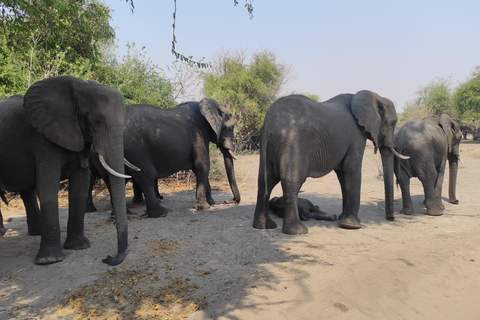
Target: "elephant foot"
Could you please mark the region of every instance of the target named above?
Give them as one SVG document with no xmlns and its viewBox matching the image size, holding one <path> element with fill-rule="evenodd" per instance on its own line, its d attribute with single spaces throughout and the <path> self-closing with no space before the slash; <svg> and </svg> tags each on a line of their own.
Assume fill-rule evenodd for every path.
<svg viewBox="0 0 480 320">
<path fill-rule="evenodd" d="M 77 250 L 81 250 L 86 249 L 90 247 L 90 241 L 84 235 L 72 236 L 68 236 L 67 234 L 67 238 L 63 246 L 65 248 L 63 249 Z"/>
<path fill-rule="evenodd" d="M 97 209 L 93 204 L 89 205 L 91 204 L 87 205 L 85 212 L 96 212 L 97 210 Z"/>
<path fill-rule="evenodd" d="M 35 260 L 35 263 L 39 265 L 43 265 L 50 264 L 58 262 L 63 261 L 65 257 L 62 252 L 62 250 L 59 244 L 54 244 L 56 245 L 45 245 L 41 246 Z"/>
<path fill-rule="evenodd" d="M 273 229 L 277 228 L 277 224 L 269 217 L 265 217 L 267 218 L 257 219 L 259 218 L 254 218 L 253 225 L 254 228 L 259 229 Z"/>
<path fill-rule="evenodd" d="M 413 209 L 409 208 L 402 208 L 400 211 L 400 213 L 407 215 L 413 215 L 414 213 Z"/>
<path fill-rule="evenodd" d="M 29 225 L 28 230 L 28 234 L 31 236 L 37 236 L 41 235 L 41 228 L 37 226 L 33 227 L 30 227 Z"/>
<path fill-rule="evenodd" d="M 341 228 L 350 229 L 357 229 L 361 228 L 361 226 L 360 222 L 357 218 L 353 217 L 349 216 L 351 217 L 342 218 L 344 217 L 341 218 L 339 225 Z"/>
<path fill-rule="evenodd" d="M 209 198 L 211 199 L 207 199 L 207 203 L 210 205 L 214 205 L 215 204 L 215 200 L 214 202 L 213 198 Z"/>
<path fill-rule="evenodd" d="M 212 206 L 207 202 L 203 203 L 195 203 L 193 206 L 194 209 L 199 210 L 205 210 L 210 208 Z"/>
<path fill-rule="evenodd" d="M 145 204 L 145 201 L 143 197 L 136 197 L 134 196 L 131 202 L 133 204 Z"/>
<path fill-rule="evenodd" d="M 296 223 L 290 224 L 286 224 L 284 223 L 282 227 L 282 233 L 286 234 L 290 234 L 295 235 L 304 234 L 308 233 L 308 228 L 300 222 Z"/>
<path fill-rule="evenodd" d="M 439 216 L 443 215 L 443 210 L 442 210 L 439 208 L 435 208 L 433 209 L 427 209 L 427 215 L 434 216 Z"/>
<path fill-rule="evenodd" d="M 230 199 L 232 200 L 226 200 L 225 199 L 224 204 L 238 204 L 239 202 L 234 199 Z"/>
<path fill-rule="evenodd" d="M 147 215 L 151 218 L 162 218 L 167 216 L 168 211 L 165 207 L 161 206 L 158 206 L 158 207 L 159 208 L 154 211 L 152 210 L 148 211 L 147 209 Z"/>
<path fill-rule="evenodd" d="M 445 210 L 445 206 L 441 203 L 442 204 L 439 204 L 440 209 Z"/>
<path fill-rule="evenodd" d="M 459 204 L 459 200 L 457 199 L 449 199 L 449 202 L 452 204 Z"/>
</svg>

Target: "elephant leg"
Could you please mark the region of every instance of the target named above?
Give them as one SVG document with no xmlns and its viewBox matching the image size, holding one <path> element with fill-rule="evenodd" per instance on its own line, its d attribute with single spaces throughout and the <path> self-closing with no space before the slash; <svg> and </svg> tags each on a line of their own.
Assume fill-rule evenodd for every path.
<svg viewBox="0 0 480 320">
<path fill-rule="evenodd" d="M 159 202 L 161 202 L 162 199 L 163 201 L 163 197 L 159 192 L 158 187 L 159 189 L 158 184 L 158 179 L 156 179 L 155 186 L 154 190 L 156 195 Z"/>
<path fill-rule="evenodd" d="M 360 221 L 358 217 L 358 213 L 360 205 L 361 172 L 361 162 L 354 165 L 348 165 L 347 161 L 344 162 L 344 168 L 341 172 L 337 173 L 337 178 L 340 173 L 341 177 L 340 182 L 342 186 L 342 198 L 343 206 L 342 213 L 340 217 L 340 227 L 348 229 L 357 229 L 361 228 Z"/>
<path fill-rule="evenodd" d="M 445 207 L 442 202 L 442 189 L 444 177 L 444 170 L 439 172 L 438 173 L 437 179 L 434 190 L 435 198 L 437 205 L 440 209 L 444 210 L 446 208 Z"/>
<path fill-rule="evenodd" d="M 346 207 L 346 200 L 345 181 L 345 177 L 342 170 L 335 170 L 336 175 L 341 187 L 342 199 L 342 212 L 338 218 L 339 219 L 341 220 L 345 215 L 344 214 L 344 210 Z"/>
<path fill-rule="evenodd" d="M 168 210 L 164 207 L 159 204 L 158 199 L 154 191 L 154 187 L 156 180 L 154 179 L 151 183 L 142 190 L 144 192 L 145 200 L 146 204 L 147 214 L 149 217 L 154 218 L 166 217 L 167 215 Z"/>
<path fill-rule="evenodd" d="M 132 204 L 141 204 L 145 203 L 145 198 L 144 200 L 143 194 L 141 189 L 136 181 L 132 179 L 133 190 L 134 192 L 134 196 L 132 200 Z M 158 192 L 158 187 L 157 189 L 157 194 Z"/>
<path fill-rule="evenodd" d="M 410 178 L 404 170 L 400 169 L 399 175 L 398 175 L 397 179 L 401 189 L 402 199 L 402 208 L 400 212 L 401 213 L 406 215 L 410 215 L 414 214 L 413 202 L 412 201 L 410 193 Z"/>
<path fill-rule="evenodd" d="M 282 181 L 282 185 L 284 201 L 284 214 L 283 221 L 282 232 L 286 234 L 304 234 L 308 233 L 308 229 L 300 220 L 298 205 L 298 195 L 300 188 L 302 184 L 300 183 L 298 188 L 294 188 L 290 185 L 298 185 L 298 183 L 286 182 Z M 294 189 L 298 189 L 298 191 Z"/>
<path fill-rule="evenodd" d="M 3 236 L 6 232 L 7 231 L 4 226 L 3 221 L 3 217 L 1 211 L 1 207 L 0 209 L 0 236 Z"/>
<path fill-rule="evenodd" d="M 435 183 L 438 178 L 438 173 L 434 167 L 428 169 L 419 176 L 419 181 L 420 180 L 423 186 L 425 197 L 425 205 L 427 209 L 427 215 L 438 216 L 443 214 L 443 210 L 438 204 L 436 197 Z M 435 177 L 436 179 L 434 180 L 430 177 Z"/>
<path fill-rule="evenodd" d="M 96 178 L 91 172 L 90 175 L 89 188 L 87 196 L 86 212 L 93 212 L 97 211 L 97 208 L 95 206 L 93 202 L 93 188 L 95 184 L 96 180 Z"/>
<path fill-rule="evenodd" d="M 209 189 L 209 183 L 208 178 L 209 170 L 203 167 L 204 166 L 200 166 L 193 169 L 196 176 L 196 199 L 195 203 L 193 207 L 197 210 L 209 209 L 210 205 L 207 200 L 207 194 Z M 210 191 L 210 198 L 211 196 L 211 189 Z"/>
<path fill-rule="evenodd" d="M 65 249 L 82 250 L 90 247 L 90 243 L 84 234 L 84 220 L 85 210 L 89 186 L 89 170 L 86 168 L 78 167 L 73 173 L 69 179 L 69 190 L 68 194 L 69 200 L 69 211 L 67 227 L 67 236 L 63 246 Z"/>
<path fill-rule="evenodd" d="M 41 229 L 40 210 L 38 206 L 37 197 L 35 190 L 29 190 L 31 191 L 21 192 L 20 194 L 26 210 L 28 231 L 28 234 L 34 236 L 41 235 Z"/>
<path fill-rule="evenodd" d="M 39 197 L 41 212 L 40 216 L 41 222 L 41 240 L 40 247 L 35 260 L 36 264 L 44 265 L 62 261 L 64 257 L 61 246 L 60 228 L 58 210 L 58 193 L 60 182 L 60 164 L 53 161 L 49 163 L 49 167 L 40 165 L 37 166 L 37 185 L 36 189 Z M 81 206 L 84 210 L 85 203 Z"/>
<path fill-rule="evenodd" d="M 253 223 L 253 227 L 259 229 L 273 229 L 277 228 L 277 224 L 272 220 L 268 212 L 269 210 L 269 201 L 271 193 L 274 187 L 278 184 L 279 180 L 275 175 L 272 164 L 267 160 L 266 168 L 264 168 L 264 165 L 261 160 L 259 171 L 258 181 L 257 200 L 255 210 Z"/>
<path fill-rule="evenodd" d="M 206 200 L 208 204 L 213 205 L 216 203 L 212 197 L 211 186 L 209 180 L 210 179 L 207 179 L 207 183 L 206 196 Z"/>
</svg>

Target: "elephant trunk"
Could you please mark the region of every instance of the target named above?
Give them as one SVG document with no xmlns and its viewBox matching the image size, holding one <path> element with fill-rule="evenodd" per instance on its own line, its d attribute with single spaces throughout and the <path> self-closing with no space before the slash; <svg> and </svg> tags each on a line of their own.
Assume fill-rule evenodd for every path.
<svg viewBox="0 0 480 320">
<path fill-rule="evenodd" d="M 240 192 L 239 192 L 236 180 L 234 168 L 233 157 L 233 152 L 229 149 L 221 148 L 221 150 L 222 154 L 223 154 L 225 167 L 229 183 L 231 189 L 234 197 L 233 200 L 229 201 L 229 203 L 239 203 L 241 199 Z"/>
<path fill-rule="evenodd" d="M 387 220 L 394 220 L 394 185 L 393 180 L 394 155 L 389 147 L 380 147 L 380 152 L 382 160 L 383 171 L 384 177 L 385 201 L 385 212 Z"/>
<path fill-rule="evenodd" d="M 459 202 L 457 198 L 456 197 L 456 186 L 458 167 L 458 163 L 459 159 L 457 156 L 453 154 L 449 154 L 448 156 L 449 164 L 449 201 L 453 204 L 458 204 Z"/>
<path fill-rule="evenodd" d="M 117 175 L 110 174 L 109 175 L 109 179 L 111 187 L 111 194 L 113 209 L 115 216 L 117 232 L 118 250 L 117 255 L 113 257 L 109 256 L 101 261 L 110 265 L 118 265 L 125 259 L 128 242 L 128 234 L 126 210 L 125 187 L 125 179 Z M 123 138 L 123 131 L 116 130 L 108 135 L 107 144 L 98 147 L 94 145 L 97 152 L 103 155 L 107 164 L 117 173 L 124 174 L 124 161 Z"/>
</svg>

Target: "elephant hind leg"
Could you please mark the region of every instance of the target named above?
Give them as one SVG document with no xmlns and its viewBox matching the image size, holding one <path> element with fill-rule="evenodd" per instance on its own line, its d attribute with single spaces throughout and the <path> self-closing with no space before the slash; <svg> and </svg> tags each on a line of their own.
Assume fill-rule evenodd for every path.
<svg viewBox="0 0 480 320">
<path fill-rule="evenodd" d="M 40 214 L 40 210 L 38 206 L 37 197 L 35 190 L 29 190 L 31 191 L 21 192 L 20 194 L 26 210 L 27 220 L 28 234 L 34 236 L 41 235 L 41 227 Z"/>
<path fill-rule="evenodd" d="M 439 216 L 443 214 L 443 209 L 439 205 L 436 196 L 436 184 L 438 180 L 437 172 L 435 168 L 431 168 L 434 170 L 429 170 L 427 174 L 419 176 L 419 179 L 422 183 L 424 189 L 425 199 L 425 205 L 427 209 L 427 214 L 433 216 Z M 427 179 L 427 177 L 436 177 L 436 181 L 432 181 L 432 179 Z M 442 180 L 443 183 L 443 177 Z M 441 187 L 440 190 L 441 193 Z"/>
<path fill-rule="evenodd" d="M 274 187 L 278 184 L 279 180 L 276 176 L 273 169 L 273 165 L 267 160 L 266 168 L 265 169 L 262 160 L 259 169 L 258 183 L 257 196 L 257 200 L 255 210 L 253 223 L 253 227 L 259 229 L 274 229 L 278 226 L 271 218 L 268 211 L 269 209 L 269 199 L 272 191 Z"/>
</svg>

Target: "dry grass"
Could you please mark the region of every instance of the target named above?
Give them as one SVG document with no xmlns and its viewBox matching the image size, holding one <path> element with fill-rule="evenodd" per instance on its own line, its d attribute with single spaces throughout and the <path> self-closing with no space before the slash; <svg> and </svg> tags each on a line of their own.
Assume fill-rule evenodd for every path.
<svg viewBox="0 0 480 320">
<path fill-rule="evenodd" d="M 160 239 L 147 243 L 147 249 L 142 255 L 141 261 L 137 261 L 139 266 L 134 266 L 126 264 L 118 269 L 105 272 L 99 279 L 87 284 L 72 292 L 64 292 L 68 295 L 63 298 L 54 311 L 56 314 L 73 315 L 78 319 L 179 319 L 184 318 L 189 314 L 209 306 L 204 295 L 194 294 L 199 287 L 189 279 L 180 276 L 174 277 L 168 274 L 169 265 L 165 263 L 163 270 L 166 275 L 162 275 L 162 271 L 156 272 L 147 269 L 152 258 L 159 259 L 164 262 L 175 263 L 175 250 L 181 246 L 179 242 Z"/>
</svg>

